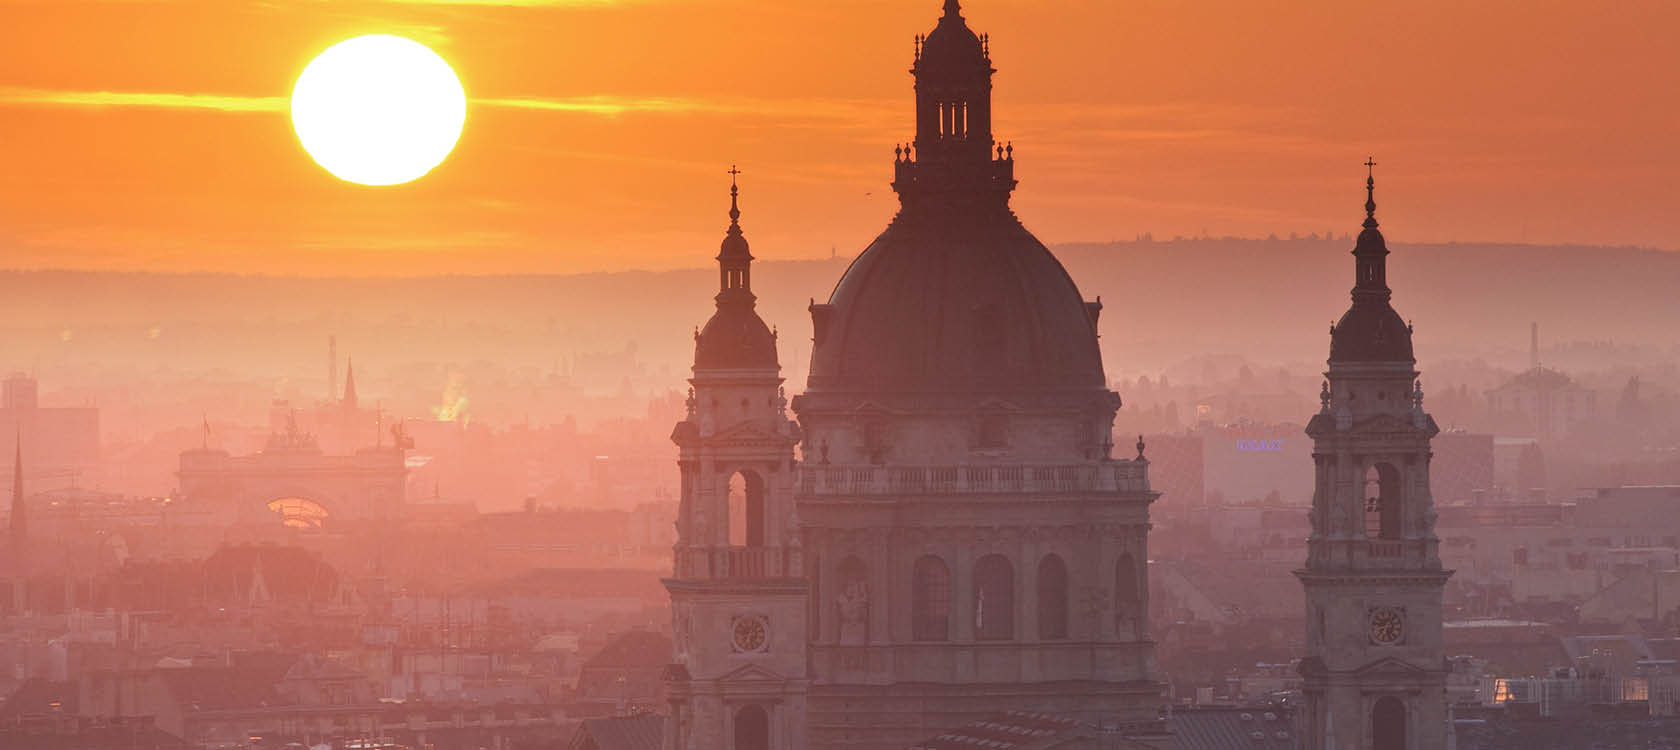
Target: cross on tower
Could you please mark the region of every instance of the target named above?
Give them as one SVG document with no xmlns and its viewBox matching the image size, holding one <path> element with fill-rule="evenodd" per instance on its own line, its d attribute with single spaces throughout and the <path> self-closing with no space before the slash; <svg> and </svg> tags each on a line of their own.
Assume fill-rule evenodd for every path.
<svg viewBox="0 0 1680 750">
<path fill-rule="evenodd" d="M 1369 157 L 1365 164 L 1368 168 L 1368 178 L 1374 178 L 1374 166 L 1376 166 L 1376 162 L 1374 162 L 1374 157 Z"/>
<path fill-rule="evenodd" d="M 732 188 L 736 183 L 736 176 L 742 173 L 736 165 L 732 165 L 732 169 L 727 172 L 732 175 Z"/>
</svg>

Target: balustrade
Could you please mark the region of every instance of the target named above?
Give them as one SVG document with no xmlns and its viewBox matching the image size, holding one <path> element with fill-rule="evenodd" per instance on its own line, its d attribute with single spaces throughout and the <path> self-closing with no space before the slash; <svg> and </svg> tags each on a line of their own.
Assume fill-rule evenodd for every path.
<svg viewBox="0 0 1680 750">
<path fill-rule="evenodd" d="M 1147 464 L 1133 461 L 1114 461 L 1101 463 L 1068 465 L 995 465 L 897 466 L 807 465 L 800 468 L 799 488 L 805 495 L 832 495 L 1046 493 L 1148 491 Z"/>
</svg>

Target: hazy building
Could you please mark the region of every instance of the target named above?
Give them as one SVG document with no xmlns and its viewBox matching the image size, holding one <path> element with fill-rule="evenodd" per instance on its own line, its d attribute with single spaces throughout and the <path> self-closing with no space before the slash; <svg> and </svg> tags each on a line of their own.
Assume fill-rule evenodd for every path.
<svg viewBox="0 0 1680 750">
<path fill-rule="evenodd" d="M 37 380 L 23 373 L 13 373 L 0 382 L 0 454 L 8 458 L 13 456 L 21 439 L 23 461 L 28 468 L 28 479 L 48 480 L 60 486 L 75 485 L 82 475 L 96 471 L 100 460 L 99 410 L 95 407 L 43 407 L 39 401 Z"/>
<path fill-rule="evenodd" d="M 1597 419 L 1598 413 L 1595 392 L 1581 386 L 1564 373 L 1537 365 L 1515 376 L 1486 394 L 1490 421 L 1500 432 L 1527 436 L 1546 440 L 1568 438 L 1582 425 Z"/>
<path fill-rule="evenodd" d="M 1313 492 L 1311 480 L 1299 471 L 1300 465 L 1310 460 L 1311 450 L 1309 441 L 1301 437 L 1299 425 L 1244 422 L 1217 426 L 1207 423 L 1197 429 L 1204 442 L 1204 477 L 1206 496 L 1215 504 L 1253 504 L 1268 500 L 1305 507 Z"/>
<path fill-rule="evenodd" d="M 364 521 L 402 518 L 405 499 L 405 454 L 410 442 L 397 430 L 396 439 L 383 446 L 363 448 L 352 455 L 325 455 L 313 435 L 300 430 L 296 422 L 290 420 L 284 430 L 273 433 L 262 452 L 237 457 L 208 445 L 181 453 L 178 475 L 180 496 L 168 515 L 174 523 L 222 525 L 280 525 L 303 530 L 318 529 L 337 521 Z"/>
<path fill-rule="evenodd" d="M 1438 435 L 1430 442 L 1434 455 L 1430 467 L 1431 495 L 1442 504 L 1464 503 L 1481 497 L 1495 485 L 1495 438 L 1490 434 L 1469 433 L 1459 430 L 1449 430 Z"/>
<path fill-rule="evenodd" d="M 1320 411 L 1309 421 L 1316 475 L 1307 562 L 1297 575 L 1305 589 L 1307 653 L 1299 667 L 1303 676 L 1302 737 L 1306 750 L 1405 750 L 1446 747 L 1449 729 L 1445 698 L 1447 670 L 1443 650 L 1443 588 L 1450 574 L 1440 563 L 1430 487 L 1430 441 L 1440 430 L 1424 409 L 1409 325 L 1392 308 L 1386 278 L 1386 246 L 1375 219 L 1374 182 L 1368 179 L 1367 216 L 1355 247 L 1356 275 L 1352 306 L 1331 330 L 1331 348 Z"/>
</svg>

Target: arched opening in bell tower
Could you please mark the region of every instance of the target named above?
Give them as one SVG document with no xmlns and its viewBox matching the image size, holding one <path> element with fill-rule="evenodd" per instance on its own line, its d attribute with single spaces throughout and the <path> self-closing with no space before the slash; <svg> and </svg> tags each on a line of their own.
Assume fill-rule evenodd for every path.
<svg viewBox="0 0 1680 750">
<path fill-rule="evenodd" d="M 1403 504 L 1399 471 L 1392 464 L 1380 463 L 1370 466 L 1367 470 L 1364 483 L 1365 501 L 1364 524 L 1366 537 L 1370 539 L 1397 540 L 1401 538 L 1401 521 Z"/>
<path fill-rule="evenodd" d="M 762 706 L 750 704 L 740 708 L 736 713 L 734 727 L 735 750 L 770 750 L 769 716 Z"/>
<path fill-rule="evenodd" d="M 1374 750 L 1406 750 L 1406 707 L 1400 699 L 1392 696 L 1385 696 L 1376 701 L 1372 711 L 1371 727 Z"/>
<path fill-rule="evenodd" d="M 741 470 L 730 476 L 728 483 L 728 500 L 729 544 L 734 547 L 761 547 L 765 545 L 766 533 L 765 505 L 763 480 L 756 473 L 749 470 Z"/>
</svg>

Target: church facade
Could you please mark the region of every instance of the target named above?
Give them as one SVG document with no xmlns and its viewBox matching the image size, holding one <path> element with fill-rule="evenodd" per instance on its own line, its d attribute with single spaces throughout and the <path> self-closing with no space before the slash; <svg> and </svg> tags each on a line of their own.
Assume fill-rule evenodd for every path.
<svg viewBox="0 0 1680 750">
<path fill-rule="evenodd" d="M 1450 747 L 1451 727 L 1446 705 L 1442 615 L 1443 589 L 1450 573 L 1441 567 L 1429 479 L 1430 441 L 1440 430 L 1425 408 L 1412 345 L 1412 329 L 1391 306 L 1386 277 L 1386 245 L 1375 217 L 1374 180 L 1368 175 L 1365 223 L 1354 249 L 1356 276 L 1350 309 L 1331 329 L 1331 348 L 1319 412 L 1310 419 L 1306 432 L 1313 439 L 1316 474 L 1307 562 L 1296 574 L 1305 589 L 1307 653 L 1301 661 L 1304 703 L 1300 710 L 1302 748 L 1309 750 L 1429 750 Z"/>
<path fill-rule="evenodd" d="M 666 750 L 899 748 L 1005 711 L 1053 713 L 1134 736 L 1158 731 L 1161 696 L 1147 624 L 1148 508 L 1153 499 L 1144 444 L 1116 451 L 1109 434 L 1121 398 L 1108 389 L 1097 341 L 1101 302 L 1085 300 L 1063 267 L 1011 212 L 1015 150 L 993 138 L 989 40 L 969 29 L 956 0 L 947 0 L 936 28 L 915 45 L 916 139 L 895 149 L 893 185 L 902 207 L 890 225 L 851 265 L 826 303 L 812 304 L 812 363 L 806 389 L 790 403 L 783 398 L 775 334 L 754 312 L 749 254 L 732 186 L 731 222 L 721 249 L 717 312 L 698 335 L 688 415 L 672 433 L 680 453 L 682 493 L 672 577 L 675 661 L 667 674 Z"/>
</svg>

